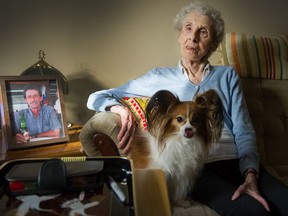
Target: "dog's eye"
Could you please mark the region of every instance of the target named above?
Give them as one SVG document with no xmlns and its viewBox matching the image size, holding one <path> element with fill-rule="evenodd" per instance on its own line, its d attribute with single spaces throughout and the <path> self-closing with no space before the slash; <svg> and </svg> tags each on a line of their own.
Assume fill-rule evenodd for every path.
<svg viewBox="0 0 288 216">
<path fill-rule="evenodd" d="M 183 121 L 184 119 L 182 117 L 178 117 L 176 118 L 178 123 L 184 122 Z"/>
</svg>

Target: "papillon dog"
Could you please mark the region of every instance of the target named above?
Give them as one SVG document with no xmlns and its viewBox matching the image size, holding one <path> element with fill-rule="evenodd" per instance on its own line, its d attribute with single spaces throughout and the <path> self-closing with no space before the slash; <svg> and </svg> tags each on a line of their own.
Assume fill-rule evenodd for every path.
<svg viewBox="0 0 288 216">
<path fill-rule="evenodd" d="M 135 168 L 159 168 L 163 170 L 165 174 L 170 201 L 173 206 L 189 207 L 190 203 L 187 194 L 192 188 L 203 166 L 205 157 L 208 152 L 212 142 L 219 139 L 223 123 L 223 110 L 221 101 L 215 90 L 209 90 L 197 96 L 194 101 L 186 102 L 181 102 L 175 95 L 170 92 L 165 90 L 161 90 L 151 97 L 146 108 L 146 114 L 148 130 L 134 134 L 132 149 L 129 155 L 133 162 Z"/>
</svg>

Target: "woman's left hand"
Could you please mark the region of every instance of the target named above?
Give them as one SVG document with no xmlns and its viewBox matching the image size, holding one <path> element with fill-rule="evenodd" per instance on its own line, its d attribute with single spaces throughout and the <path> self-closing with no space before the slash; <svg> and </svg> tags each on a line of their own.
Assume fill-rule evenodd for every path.
<svg viewBox="0 0 288 216">
<path fill-rule="evenodd" d="M 254 198 L 263 205 L 266 210 L 270 212 L 270 209 L 268 204 L 265 199 L 261 196 L 258 190 L 257 183 L 257 178 L 255 174 L 253 173 L 248 173 L 248 174 L 245 179 L 245 182 L 241 185 L 238 188 L 235 192 L 232 197 L 232 200 L 235 200 L 245 193 L 253 197 Z"/>
</svg>

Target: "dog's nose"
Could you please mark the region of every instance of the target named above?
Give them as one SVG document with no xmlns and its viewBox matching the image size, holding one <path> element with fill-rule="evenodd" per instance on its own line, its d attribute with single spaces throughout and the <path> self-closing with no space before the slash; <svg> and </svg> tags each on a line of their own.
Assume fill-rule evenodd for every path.
<svg viewBox="0 0 288 216">
<path fill-rule="evenodd" d="M 193 133 L 192 128 L 185 128 L 185 132 L 184 136 L 187 138 L 189 138 L 193 137 Z"/>
</svg>

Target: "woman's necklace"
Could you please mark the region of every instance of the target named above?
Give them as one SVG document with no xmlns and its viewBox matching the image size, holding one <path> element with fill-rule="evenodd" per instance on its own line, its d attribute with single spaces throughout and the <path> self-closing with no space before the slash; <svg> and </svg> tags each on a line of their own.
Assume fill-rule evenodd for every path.
<svg viewBox="0 0 288 216">
<path fill-rule="evenodd" d="M 188 73 L 187 73 L 191 82 L 195 84 L 199 84 L 202 80 L 202 75 L 203 75 L 201 71 L 202 70 L 196 70 L 195 72 L 191 70 L 191 67 L 189 71 L 189 73 L 187 69 L 187 71 Z"/>
<path fill-rule="evenodd" d="M 192 76 L 195 78 L 197 73 L 200 71 L 193 72 L 192 70 L 191 72 Z"/>
<path fill-rule="evenodd" d="M 196 76 L 196 74 L 200 73 L 198 72 L 203 72 L 204 68 L 205 67 L 207 63 L 203 64 L 203 62 L 200 66 L 196 67 L 194 67 L 190 65 L 188 68 L 188 70 L 193 77 L 194 79 Z"/>
<path fill-rule="evenodd" d="M 195 79 L 196 75 L 200 72 L 198 71 L 202 71 L 203 68 L 200 66 L 201 67 L 196 67 L 190 66 L 186 69 L 188 69 L 188 73 L 190 73 Z"/>
</svg>

